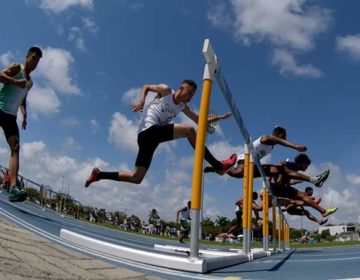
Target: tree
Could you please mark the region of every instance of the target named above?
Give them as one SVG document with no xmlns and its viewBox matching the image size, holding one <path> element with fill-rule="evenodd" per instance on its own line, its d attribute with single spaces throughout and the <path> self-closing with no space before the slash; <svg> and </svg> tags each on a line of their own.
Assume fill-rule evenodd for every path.
<svg viewBox="0 0 360 280">
<path fill-rule="evenodd" d="M 33 188 L 29 187 L 27 188 L 25 189 L 27 190 L 25 190 L 30 201 L 36 201 L 40 202 L 40 192 L 37 190 Z"/>
<path fill-rule="evenodd" d="M 212 218 L 206 217 L 203 221 L 202 223 L 203 227 L 214 227 L 215 225 L 213 221 L 210 219 Z"/>
</svg>

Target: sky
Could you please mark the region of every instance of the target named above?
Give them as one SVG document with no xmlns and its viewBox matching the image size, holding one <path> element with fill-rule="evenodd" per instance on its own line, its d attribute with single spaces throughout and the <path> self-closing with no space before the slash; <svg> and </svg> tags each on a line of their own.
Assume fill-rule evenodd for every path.
<svg viewBox="0 0 360 280">
<path fill-rule="evenodd" d="M 175 220 L 176 213 L 191 197 L 193 150 L 185 139 L 162 144 L 157 151 L 144 181 L 139 185 L 104 180 L 84 189 L 84 183 L 94 165 L 106 171 L 133 170 L 137 150 L 136 136 L 140 113 L 131 112 L 130 105 L 138 98 L 142 85 L 166 83 L 176 90 L 183 79 L 194 79 L 200 87 L 190 104 L 191 110 L 198 111 L 200 101 L 204 63 L 202 48 L 204 39 L 209 38 L 219 59 L 225 77 L 252 138 L 271 133 L 275 124 L 287 128 L 288 141 L 308 146 L 307 154 L 313 161 L 306 173 L 315 176 L 330 167 L 330 177 L 321 189 L 314 187 L 315 195 L 322 197 L 322 207 L 339 207 L 338 212 L 330 217 L 329 223 L 359 222 L 360 209 L 359 118 L 360 25 L 357 12 L 360 7 L 359 1 L 291 0 L 218 0 L 180 1 L 110 0 L 104 1 L 82 0 L 21 0 L 2 2 L 0 60 L 2 69 L 13 62 L 23 62 L 27 49 L 34 44 L 43 48 L 43 57 L 33 75 L 34 85 L 28 96 L 28 128 L 21 131 L 20 174 L 42 184 L 50 184 L 54 190 L 67 191 L 83 204 L 110 210 L 126 211 L 146 219 L 150 209 L 156 208 L 163 220 Z M 235 201 L 242 196 L 242 180 L 208 173 L 204 178 L 204 217 L 226 216 L 231 219 L 235 218 Z M 207 137 L 208 147 L 218 159 L 224 159 L 234 152 L 243 152 L 244 141 L 234 120 L 230 119 L 218 124 L 216 132 Z M 211 112 L 224 113 L 229 110 L 219 89 L 214 82 L 211 98 Z M 284 147 L 275 147 L 271 155 L 264 160 L 273 163 L 296 156 L 297 151 Z M 0 163 L 6 166 L 9 156 L 8 147 L 3 136 L 0 140 Z M 290 226 L 300 228 L 301 218 L 286 216 Z M 174 123 L 192 123 L 184 114 L 179 114 Z M 304 226 L 315 230 L 318 225 L 304 220 Z M 254 182 L 255 191 L 261 189 L 262 183 L 259 179 Z M 309 184 L 301 184 L 298 188 L 303 189 Z"/>
</svg>

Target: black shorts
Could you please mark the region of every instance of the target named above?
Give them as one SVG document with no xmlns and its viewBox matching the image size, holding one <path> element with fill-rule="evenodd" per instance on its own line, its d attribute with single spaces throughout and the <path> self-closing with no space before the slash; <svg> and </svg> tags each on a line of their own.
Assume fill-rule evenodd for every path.
<svg viewBox="0 0 360 280">
<path fill-rule="evenodd" d="M 301 207 L 300 208 L 298 207 L 292 207 L 288 209 L 287 212 L 288 214 L 293 215 L 303 216 L 306 215 L 306 211 L 308 211 Z"/>
<path fill-rule="evenodd" d="M 12 136 L 15 136 L 19 138 L 19 129 L 16 120 L 16 116 L 14 116 L 1 110 L 0 111 L 0 125 L 3 129 L 6 139 L 8 139 Z"/>
<path fill-rule="evenodd" d="M 236 223 L 239 227 L 242 223 L 242 210 L 238 210 L 237 212 L 236 210 Z"/>
<path fill-rule="evenodd" d="M 277 197 L 282 197 L 286 198 L 295 199 L 296 198 L 299 191 L 295 188 L 291 186 L 286 186 L 271 186 L 272 193 Z"/>
<path fill-rule="evenodd" d="M 163 142 L 169 141 L 174 139 L 174 124 L 168 124 L 164 125 L 154 125 L 139 133 L 137 140 L 139 149 L 138 154 L 136 160 L 135 166 L 139 166 L 144 167 L 148 169 L 151 163 L 153 155 L 158 145 Z"/>
</svg>

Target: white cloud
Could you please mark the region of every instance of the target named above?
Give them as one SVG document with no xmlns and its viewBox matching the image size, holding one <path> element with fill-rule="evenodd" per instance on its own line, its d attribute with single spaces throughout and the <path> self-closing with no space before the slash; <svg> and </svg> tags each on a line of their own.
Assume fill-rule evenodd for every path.
<svg viewBox="0 0 360 280">
<path fill-rule="evenodd" d="M 39 63 L 37 71 L 35 71 L 35 75 L 40 75 L 45 78 L 45 79 L 53 89 L 67 95 L 80 95 L 80 90 L 73 80 L 70 74 L 71 72 L 71 67 L 74 62 L 74 59 L 70 52 L 63 49 L 60 49 L 48 47 L 43 49 L 43 57 Z"/>
<path fill-rule="evenodd" d="M 89 18 L 84 18 L 86 17 L 82 18 L 82 23 L 84 28 L 89 32 L 93 34 L 97 34 L 99 30 L 99 28 L 93 20 Z"/>
<path fill-rule="evenodd" d="M 62 119 L 61 120 L 61 124 L 68 127 L 75 127 L 79 126 L 80 122 L 79 121 L 76 117 L 67 117 Z"/>
<path fill-rule="evenodd" d="M 44 115 L 48 116 L 59 112 L 61 104 L 61 102 L 58 97 L 55 91 L 50 87 L 46 87 L 42 88 L 34 84 L 33 88 L 32 88 L 27 99 L 29 104 L 29 111 L 32 117 L 36 118 L 40 115 Z"/>
<path fill-rule="evenodd" d="M 75 26 L 70 28 L 70 31 L 68 36 L 68 40 L 75 43 L 75 47 L 79 50 L 85 52 L 86 50 L 85 44 L 83 36 L 81 29 Z"/>
<path fill-rule="evenodd" d="M 0 56 L 0 63 L 4 66 L 6 66 L 10 64 L 14 58 L 15 57 L 13 53 L 9 51 L 1 55 Z"/>
<path fill-rule="evenodd" d="M 356 34 L 354 35 L 350 35 L 341 37 L 337 37 L 336 42 L 336 47 L 339 52 L 341 52 L 345 53 L 349 55 L 355 60 L 360 60 L 360 34 Z"/>
<path fill-rule="evenodd" d="M 65 148 L 71 150 L 69 149 L 76 150 L 82 150 L 82 148 L 80 144 L 76 142 L 74 138 L 70 136 L 66 137 L 65 136 L 65 140 L 63 145 Z"/>
<path fill-rule="evenodd" d="M 360 176 L 354 174 L 350 174 L 346 176 L 346 178 L 351 184 L 358 185 L 360 184 Z"/>
<path fill-rule="evenodd" d="M 229 13 L 229 8 L 230 10 L 229 3 L 226 1 L 222 2 L 218 2 L 212 1 L 214 2 L 210 4 L 210 9 L 207 13 L 207 18 L 213 26 L 222 28 L 223 29 L 231 28 L 233 26 L 234 20 L 231 13 Z"/>
<path fill-rule="evenodd" d="M 94 3 L 93 5 L 93 0 L 38 0 L 40 8 L 47 12 L 58 14 L 65 11 L 66 10 L 73 7 L 80 7 L 89 9 L 93 9 Z"/>
<path fill-rule="evenodd" d="M 266 42 L 270 44 L 271 49 L 276 48 L 286 49 L 288 54 L 286 57 L 278 54 L 275 58 L 275 65 L 280 66 L 281 72 L 298 76 L 319 77 L 321 72 L 311 65 L 299 65 L 293 57 L 296 53 L 307 52 L 314 48 L 314 41 L 319 34 L 327 30 L 332 20 L 332 15 L 329 10 L 321 7 L 308 5 L 309 1 L 303 0 L 254 0 L 250 1 L 244 0 L 232 0 L 229 8 L 224 4 L 218 4 L 213 6 L 208 14 L 208 19 L 216 27 L 233 27 L 234 38 L 249 47 L 252 43 Z M 225 14 L 225 23 L 221 22 L 222 14 Z M 233 21 L 227 14 L 232 14 L 234 17 Z"/>
<path fill-rule="evenodd" d="M 22 150 L 21 153 L 25 160 L 31 160 L 36 158 L 41 153 L 45 151 L 46 147 L 45 143 L 42 141 L 36 141 L 38 142 L 25 143 L 21 145 Z"/>
<path fill-rule="evenodd" d="M 130 105 L 134 103 L 139 99 L 141 90 L 141 87 L 133 87 L 124 92 L 124 93 L 122 97 L 122 101 L 125 103 Z"/>
<path fill-rule="evenodd" d="M 309 50 L 313 48 L 313 41 L 316 36 L 327 29 L 331 19 L 331 15 L 329 10 L 319 7 L 306 5 L 306 0 L 275 0 L 271 1 L 263 0 L 255 0 L 251 1 L 243 0 L 233 0 L 232 2 L 236 19 L 235 24 L 236 28 L 235 32 L 235 36 L 239 39 L 248 44 L 254 39 L 256 41 L 267 40 L 276 46 L 287 46 L 294 49 L 305 51 Z"/>
<path fill-rule="evenodd" d="M 127 117 L 121 113 L 118 112 L 113 115 L 110 126 L 108 140 L 118 148 L 126 151 L 137 152 L 138 148 L 137 143 L 137 127 L 138 127 L 137 123 L 131 120 L 127 119 Z"/>
<path fill-rule="evenodd" d="M 98 122 L 94 119 L 92 119 L 91 121 L 90 119 L 90 124 L 91 130 L 93 133 L 97 133 L 99 130 L 99 126 Z"/>
<path fill-rule="evenodd" d="M 299 65 L 295 58 L 294 57 L 289 51 L 281 49 L 275 49 L 273 55 L 272 60 L 272 64 L 279 66 L 280 70 L 279 70 L 281 74 L 285 75 L 290 74 L 297 76 L 313 77 L 316 78 L 322 76 L 322 71 L 316 68 L 310 64 L 303 65 Z"/>
</svg>

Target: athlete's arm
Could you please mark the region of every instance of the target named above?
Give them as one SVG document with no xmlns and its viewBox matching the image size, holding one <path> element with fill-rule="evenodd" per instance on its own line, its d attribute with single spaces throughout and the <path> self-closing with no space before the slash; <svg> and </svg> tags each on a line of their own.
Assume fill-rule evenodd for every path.
<svg viewBox="0 0 360 280">
<path fill-rule="evenodd" d="M 274 145 L 278 144 L 283 146 L 292 148 L 298 151 L 303 152 L 307 150 L 307 148 L 306 146 L 294 144 L 288 141 L 278 137 L 271 135 L 268 135 L 261 137 L 260 141 L 262 144 L 269 145 Z"/>
<path fill-rule="evenodd" d="M 183 109 L 183 113 L 193 121 L 198 125 L 199 115 L 193 111 L 185 104 L 185 108 Z M 229 112 L 227 112 L 226 114 L 208 117 L 207 121 L 208 123 L 212 123 L 217 121 L 224 120 L 230 118 L 232 114 Z"/>
<path fill-rule="evenodd" d="M 12 64 L 2 71 L 0 73 L 0 82 L 3 83 L 13 84 L 19 87 L 24 88 L 25 88 L 26 84 L 26 79 L 23 79 L 17 80 L 13 78 L 20 70 L 21 69 L 20 64 L 14 63 Z"/>
<path fill-rule="evenodd" d="M 178 222 L 179 220 L 179 216 L 180 212 L 182 212 L 188 209 L 186 208 L 188 207 L 184 207 L 180 209 L 177 211 L 176 221 Z"/>
<path fill-rule="evenodd" d="M 22 127 L 25 131 L 27 124 L 27 104 L 26 100 L 27 96 L 26 95 L 22 102 L 20 106 L 21 111 L 23 116 L 22 125 Z"/>
<path fill-rule="evenodd" d="M 140 111 L 143 109 L 145 102 L 146 97 L 149 92 L 153 92 L 157 93 L 159 97 L 162 97 L 167 95 L 171 93 L 171 89 L 168 85 L 164 84 L 152 85 L 148 84 L 143 86 L 141 92 L 139 100 L 135 103 L 131 105 L 131 109 L 135 112 Z"/>
</svg>

